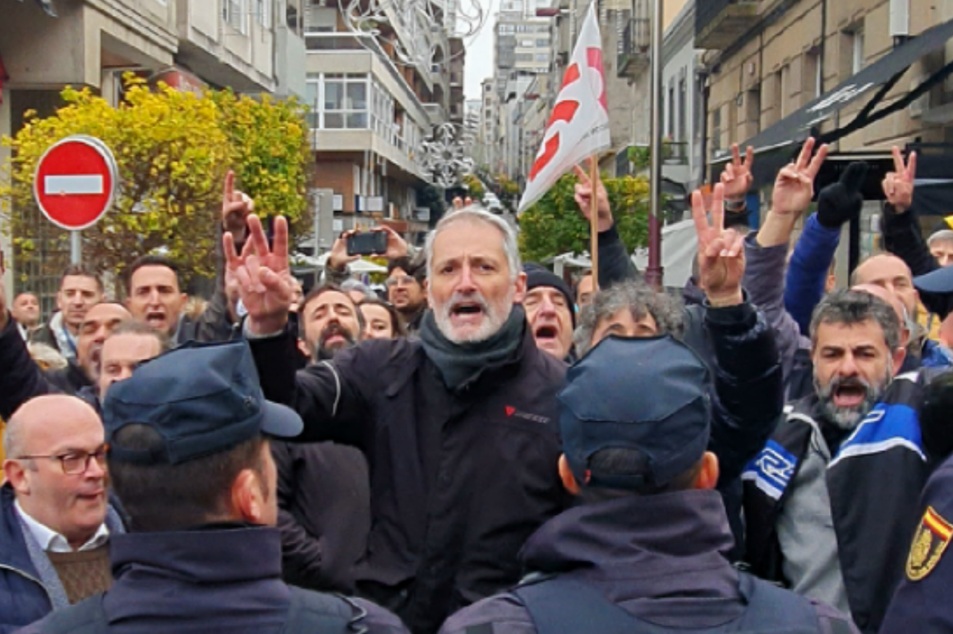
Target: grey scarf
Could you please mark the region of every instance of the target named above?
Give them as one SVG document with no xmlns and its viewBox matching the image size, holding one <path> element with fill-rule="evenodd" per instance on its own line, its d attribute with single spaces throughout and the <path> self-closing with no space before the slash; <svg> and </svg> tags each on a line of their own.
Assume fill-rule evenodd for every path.
<svg viewBox="0 0 953 634">
<path fill-rule="evenodd" d="M 523 338 L 526 321 L 525 313 L 521 305 L 514 304 L 509 316 L 500 329 L 487 339 L 479 342 L 456 344 L 447 339 L 438 329 L 432 311 L 427 311 L 422 321 L 419 336 L 427 356 L 437 367 L 447 388 L 455 392 L 476 382 L 484 372 L 504 364 L 514 358 Z"/>
</svg>

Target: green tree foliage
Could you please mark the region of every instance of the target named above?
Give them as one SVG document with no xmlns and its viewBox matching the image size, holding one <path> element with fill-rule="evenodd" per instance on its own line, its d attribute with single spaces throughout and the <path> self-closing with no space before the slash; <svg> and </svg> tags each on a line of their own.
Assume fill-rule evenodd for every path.
<svg viewBox="0 0 953 634">
<path fill-rule="evenodd" d="M 162 84 L 153 91 L 142 80 L 129 75 L 124 101 L 116 108 L 87 89 L 66 88 L 61 94 L 65 106 L 46 119 L 27 112 L 25 125 L 13 138 L 5 137 L 2 142 L 13 150 L 0 181 L 0 207 L 20 259 L 41 258 L 47 249 L 55 252 L 68 241 L 68 234 L 43 219 L 33 200 L 32 187 L 36 164 L 46 149 L 68 135 L 83 134 L 99 138 L 112 150 L 119 168 L 119 184 L 112 208 L 97 225 L 83 231 L 84 262 L 99 273 L 119 273 L 138 256 L 159 249 L 182 264 L 188 276 L 213 274 L 224 173 L 230 168 L 236 169 L 238 187 L 256 199 L 256 212 L 265 216 L 285 214 L 293 226 L 309 224 L 306 194 L 311 156 L 303 107 L 297 103 L 236 96 L 232 93 L 208 91 L 203 95 L 180 92 Z M 45 273 L 55 274 L 64 262 L 44 262 Z"/>
<path fill-rule="evenodd" d="M 522 258 L 526 261 L 541 262 L 565 252 L 587 253 L 590 246 L 588 221 L 580 214 L 574 196 L 575 175 L 569 174 L 562 177 L 539 201 L 524 211 L 519 217 L 520 232 L 519 243 Z M 647 244 L 647 229 L 649 186 L 647 178 L 626 176 L 619 178 L 603 179 L 621 238 L 630 250 Z"/>
<path fill-rule="evenodd" d="M 484 186 L 480 179 L 475 174 L 468 174 L 463 177 L 463 183 L 468 187 L 467 195 L 475 201 L 480 201 L 484 198 L 486 191 Z"/>
</svg>

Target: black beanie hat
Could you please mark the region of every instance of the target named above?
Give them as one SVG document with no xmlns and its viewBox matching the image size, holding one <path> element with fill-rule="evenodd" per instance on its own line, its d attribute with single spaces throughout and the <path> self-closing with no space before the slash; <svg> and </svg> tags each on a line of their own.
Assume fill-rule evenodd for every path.
<svg viewBox="0 0 953 634">
<path fill-rule="evenodd" d="M 570 288 L 563 279 L 541 265 L 534 263 L 525 263 L 523 269 L 527 276 L 527 292 L 537 287 L 553 287 L 564 295 L 571 317 L 573 329 L 576 325 L 575 304 Z"/>
</svg>

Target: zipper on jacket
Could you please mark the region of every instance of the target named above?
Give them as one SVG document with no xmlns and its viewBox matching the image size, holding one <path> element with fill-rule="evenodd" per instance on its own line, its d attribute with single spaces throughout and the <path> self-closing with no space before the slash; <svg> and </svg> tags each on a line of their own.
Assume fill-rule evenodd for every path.
<svg viewBox="0 0 953 634">
<path fill-rule="evenodd" d="M 53 598 L 48 589 L 43 582 L 22 570 L 11 566 L 0 563 L 0 570 L 7 570 L 17 574 L 35 583 L 41 587 L 48 598 L 51 608 L 54 604 Z"/>
</svg>

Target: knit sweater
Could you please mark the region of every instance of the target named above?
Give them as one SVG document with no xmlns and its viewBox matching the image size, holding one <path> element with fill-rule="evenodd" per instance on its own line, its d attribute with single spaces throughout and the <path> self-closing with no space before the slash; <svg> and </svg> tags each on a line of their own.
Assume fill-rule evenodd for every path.
<svg viewBox="0 0 953 634">
<path fill-rule="evenodd" d="M 104 543 L 100 546 L 91 550 L 68 552 L 47 552 L 50 561 L 54 567 L 67 595 L 69 603 L 73 604 L 83 599 L 106 590 L 112 585 L 108 544 Z"/>
</svg>

